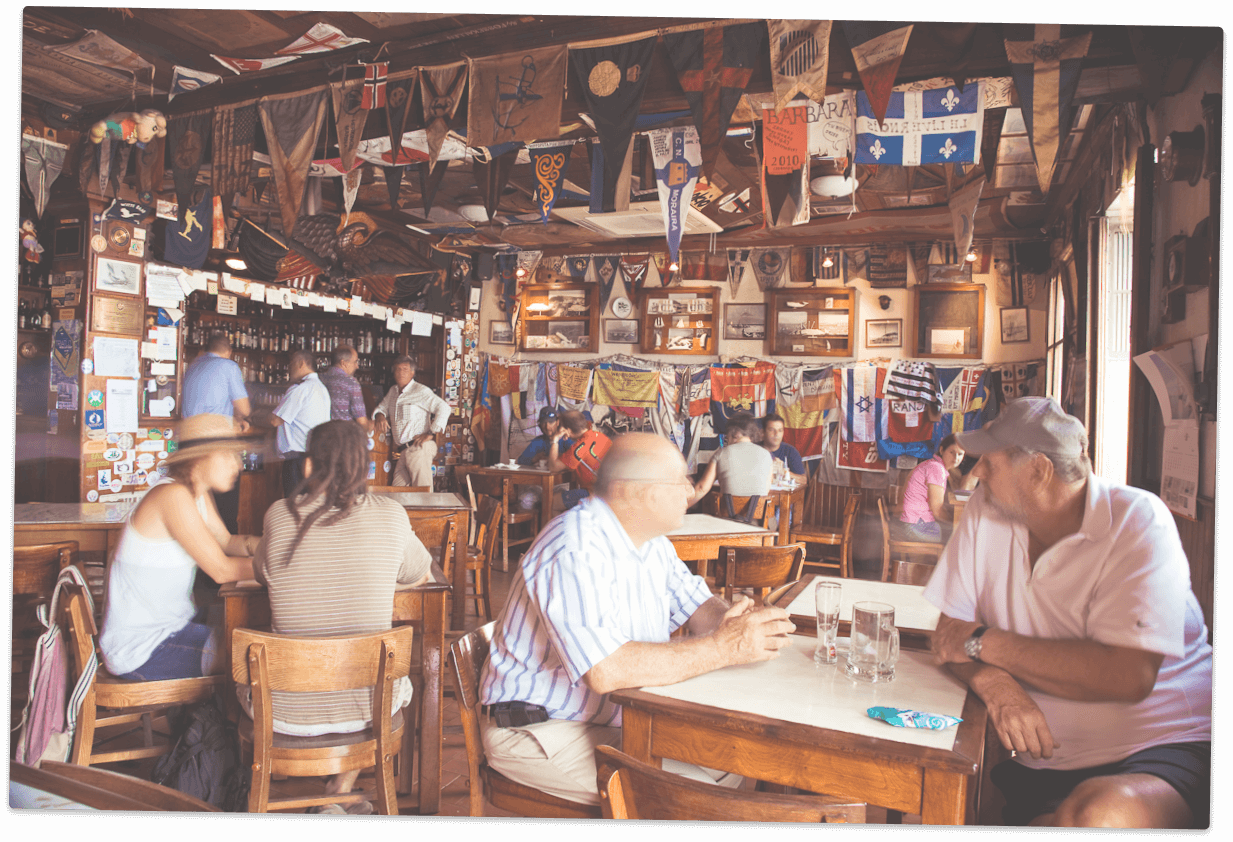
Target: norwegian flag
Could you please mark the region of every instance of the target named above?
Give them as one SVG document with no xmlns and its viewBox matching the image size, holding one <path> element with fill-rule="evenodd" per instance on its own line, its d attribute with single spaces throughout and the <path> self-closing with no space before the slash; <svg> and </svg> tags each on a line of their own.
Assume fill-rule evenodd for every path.
<svg viewBox="0 0 1233 842">
<path fill-rule="evenodd" d="M 363 43 L 369 43 L 366 39 L 347 36 L 344 32 L 328 24 L 322 23 L 317 23 L 305 34 L 286 46 L 276 51 L 276 55 L 296 55 L 335 50 Z"/>
<path fill-rule="evenodd" d="M 371 64 L 365 64 L 365 82 L 363 87 L 361 108 L 370 110 L 374 108 L 384 108 L 386 104 L 386 83 L 388 71 L 388 62 L 379 62 Z"/>
</svg>

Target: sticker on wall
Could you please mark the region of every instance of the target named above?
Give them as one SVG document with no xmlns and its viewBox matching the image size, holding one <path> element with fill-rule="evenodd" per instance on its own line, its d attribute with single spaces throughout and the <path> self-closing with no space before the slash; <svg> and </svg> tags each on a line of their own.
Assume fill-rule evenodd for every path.
<svg viewBox="0 0 1233 842">
<path fill-rule="evenodd" d="M 178 448 L 178 444 L 174 441 L 167 441 L 167 454 L 174 453 Z"/>
<path fill-rule="evenodd" d="M 100 490 L 106 490 L 109 488 L 111 480 L 111 469 L 99 469 L 97 475 L 97 488 Z"/>
<path fill-rule="evenodd" d="M 88 430 L 103 430 L 105 427 L 105 418 L 104 411 L 100 409 L 87 410 L 85 414 L 85 422 Z"/>
<path fill-rule="evenodd" d="M 391 462 L 387 459 L 383 464 L 383 470 L 387 473 L 389 473 L 391 469 Z"/>
<path fill-rule="evenodd" d="M 123 477 L 126 475 L 131 475 L 133 472 L 133 464 L 130 462 L 116 462 L 112 468 Z M 126 484 L 131 484 L 131 482 L 126 482 Z"/>
<path fill-rule="evenodd" d="M 104 400 L 103 391 L 95 389 L 88 392 L 86 399 L 87 405 L 91 408 L 102 408 Z"/>
<path fill-rule="evenodd" d="M 123 489 L 123 484 L 120 478 L 113 478 L 109 485 L 109 489 L 114 493 L 119 493 Z"/>
<path fill-rule="evenodd" d="M 126 451 L 134 449 L 134 436 L 130 433 L 124 433 L 120 435 L 118 445 L 120 449 Z"/>
<path fill-rule="evenodd" d="M 118 445 L 120 437 L 120 433 L 109 433 L 106 437 L 107 442 L 112 445 Z"/>
<path fill-rule="evenodd" d="M 374 480 L 376 476 L 376 465 L 375 461 L 370 460 L 369 463 L 368 470 L 367 479 Z"/>
<path fill-rule="evenodd" d="M 148 469 L 153 467 L 155 459 L 153 454 L 148 452 L 141 452 L 136 458 L 135 463 L 139 469 L 140 468 Z"/>
<path fill-rule="evenodd" d="M 374 449 L 375 445 L 374 439 L 370 435 L 367 439 L 367 448 L 370 452 Z"/>
<path fill-rule="evenodd" d="M 121 449 L 113 447 L 106 450 L 103 455 L 104 459 L 110 462 L 115 462 L 123 457 L 123 452 Z"/>
<path fill-rule="evenodd" d="M 162 432 L 156 428 L 150 428 L 147 435 L 148 439 L 157 441 L 158 440 L 162 440 L 163 438 Z"/>
<path fill-rule="evenodd" d="M 94 365 L 93 360 L 89 358 L 82 359 L 81 367 L 83 374 L 92 374 L 94 370 Z"/>
<path fill-rule="evenodd" d="M 169 440 L 173 438 L 174 434 L 172 428 L 165 428 L 163 431 L 163 437 Z"/>
<path fill-rule="evenodd" d="M 86 492 L 86 497 L 87 501 L 92 503 L 98 501 L 99 495 L 97 490 L 92 489 Z"/>
<path fill-rule="evenodd" d="M 133 484 L 138 485 L 138 486 L 147 484 L 148 480 L 148 473 L 144 470 L 138 469 L 133 475 Z"/>
</svg>

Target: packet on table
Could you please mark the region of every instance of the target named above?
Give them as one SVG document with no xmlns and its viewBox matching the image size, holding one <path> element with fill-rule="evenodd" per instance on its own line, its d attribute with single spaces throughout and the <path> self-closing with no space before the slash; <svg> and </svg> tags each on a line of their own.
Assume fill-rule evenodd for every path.
<svg viewBox="0 0 1233 842">
<path fill-rule="evenodd" d="M 872 718 L 880 720 L 897 727 L 923 728 L 935 730 L 942 730 L 958 724 L 963 720 L 957 717 L 882 706 L 875 706 L 867 709 L 867 714 Z"/>
</svg>

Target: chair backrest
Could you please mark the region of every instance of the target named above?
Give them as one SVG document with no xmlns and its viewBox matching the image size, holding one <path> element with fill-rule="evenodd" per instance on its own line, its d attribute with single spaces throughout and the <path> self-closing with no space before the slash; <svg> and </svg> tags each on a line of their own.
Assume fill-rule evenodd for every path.
<svg viewBox="0 0 1233 842">
<path fill-rule="evenodd" d="M 374 687 L 385 677 L 400 678 L 410 674 L 414 628 L 408 625 L 366 634 L 307 638 L 245 629 L 235 629 L 232 640 L 232 676 L 237 684 L 254 685 L 252 671 L 261 657 L 267 662 L 268 676 L 260 688 L 254 686 L 254 699 L 258 691 L 323 692 Z"/>
<path fill-rule="evenodd" d="M 449 671 L 452 678 L 461 718 L 472 783 L 473 788 L 480 786 L 478 776 L 480 767 L 485 761 L 484 751 L 479 729 L 478 712 L 479 685 L 482 668 L 487 659 L 496 624 L 494 620 L 462 636 L 452 644 L 449 655 Z"/>
<path fill-rule="evenodd" d="M 597 780 L 604 819 L 681 820 L 739 822 L 831 822 L 864 823 L 866 804 L 828 797 L 756 793 L 704 783 L 663 771 L 641 762 L 610 746 L 601 745 L 596 748 Z"/>
<path fill-rule="evenodd" d="M 486 495 L 497 499 L 504 506 L 508 504 L 507 497 L 509 485 L 509 477 L 504 477 L 482 472 L 471 472 L 468 477 L 472 490 L 476 495 Z"/>
<path fill-rule="evenodd" d="M 39 545 L 15 546 L 13 552 L 13 595 L 30 595 L 45 600 L 51 597 L 60 570 L 74 561 L 79 549 L 79 544 L 75 540 Z"/>
<path fill-rule="evenodd" d="M 883 560 L 882 581 L 891 581 L 893 577 L 898 583 L 913 584 L 922 584 L 927 581 L 932 572 L 932 564 L 892 559 L 892 555 L 898 553 L 906 554 L 929 555 L 935 559 L 940 555 L 944 545 L 940 543 L 930 542 L 896 540 L 892 538 L 886 501 L 880 496 L 877 500 L 883 539 Z"/>
<path fill-rule="evenodd" d="M 768 496 L 753 497 L 749 496 L 736 496 L 725 494 L 719 494 L 718 513 L 719 517 L 739 520 L 769 529 L 772 516 L 775 510 L 772 497 Z M 755 501 L 750 512 L 751 502 Z"/>
<path fill-rule="evenodd" d="M 500 499 L 484 494 L 480 494 L 478 504 L 478 515 L 476 519 L 478 524 L 475 547 L 484 560 L 484 564 L 491 565 L 500 532 L 501 520 L 503 514 Z"/>
<path fill-rule="evenodd" d="M 762 599 L 770 590 L 800 578 L 805 554 L 805 546 L 802 542 L 787 545 L 765 546 L 720 546 L 715 570 L 716 588 L 720 590 L 724 599 L 731 601 L 736 590 L 749 588 L 756 590 L 758 598 Z"/>
<path fill-rule="evenodd" d="M 848 500 L 854 494 L 859 496 L 860 490 L 845 486 L 826 484 L 816 475 L 809 487 L 806 497 L 804 519 L 804 523 L 817 527 L 829 526 L 837 529 L 842 526 L 842 520 Z"/>
<path fill-rule="evenodd" d="M 443 513 L 439 511 L 407 509 L 408 520 L 417 538 L 431 551 L 449 549 L 443 546 L 450 541 L 450 535 L 457 539 L 456 516 L 451 513 Z M 449 557 L 448 553 L 438 559 L 444 568 Z M 452 547 L 451 541 L 448 547 Z"/>
<path fill-rule="evenodd" d="M 62 587 L 59 599 L 59 607 L 60 619 L 73 660 L 71 685 L 84 670 L 95 650 L 95 638 L 98 633 L 94 616 L 84 589 L 75 583 L 66 582 Z"/>
<path fill-rule="evenodd" d="M 773 589 L 764 596 L 762 600 L 762 604 L 767 607 L 773 607 L 780 604 L 786 594 L 791 588 L 797 584 L 799 580 L 794 579 Z"/>
<path fill-rule="evenodd" d="M 850 573 L 853 569 L 853 550 L 855 526 L 861 503 L 861 494 L 857 492 L 849 496 L 844 511 L 840 552 L 841 556 L 841 570 Z"/>
<path fill-rule="evenodd" d="M 178 812 L 223 812 L 219 808 L 191 796 L 155 783 L 97 767 L 45 760 L 36 768 L 13 762 L 10 767 L 11 779 L 32 788 L 63 797 L 92 808 L 102 810 Z"/>
</svg>

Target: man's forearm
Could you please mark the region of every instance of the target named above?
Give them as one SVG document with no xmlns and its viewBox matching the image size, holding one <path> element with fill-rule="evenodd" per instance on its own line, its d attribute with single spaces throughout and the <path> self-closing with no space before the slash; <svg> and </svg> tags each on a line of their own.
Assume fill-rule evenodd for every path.
<svg viewBox="0 0 1233 842">
<path fill-rule="evenodd" d="M 1091 640 L 1068 640 L 1033 638 L 998 629 L 992 629 L 982 637 L 981 662 L 997 667 L 1047 693 L 1063 698 L 1081 701 L 1140 701 L 1152 691 L 1163 656 L 1139 650 L 1105 645 Z"/>
<path fill-rule="evenodd" d="M 676 639 L 661 643 L 628 642 L 595 666 L 587 673 L 585 679 L 591 690 L 601 694 L 634 687 L 671 685 L 727 665 L 715 640 L 708 635 Z"/>
</svg>

